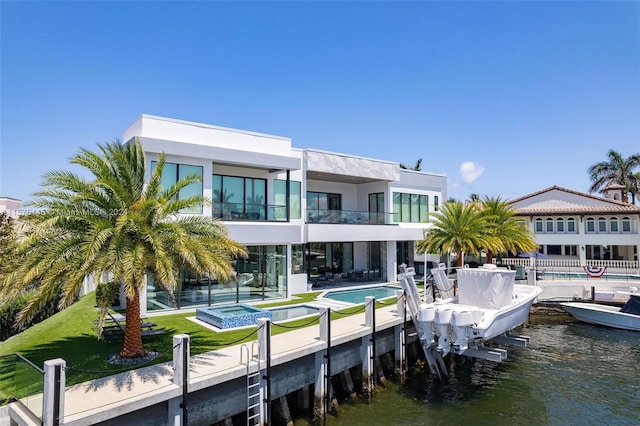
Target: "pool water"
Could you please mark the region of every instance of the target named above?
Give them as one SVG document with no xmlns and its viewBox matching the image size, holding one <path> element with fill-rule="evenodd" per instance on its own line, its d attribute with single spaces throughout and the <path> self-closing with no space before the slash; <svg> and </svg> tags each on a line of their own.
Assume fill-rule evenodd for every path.
<svg viewBox="0 0 640 426">
<path fill-rule="evenodd" d="M 300 317 L 311 315 L 318 314 L 319 308 L 311 306 L 303 305 L 297 306 L 292 306 L 280 308 L 270 309 L 272 316 L 272 321 L 274 322 L 285 321 Z"/>
<path fill-rule="evenodd" d="M 397 290 L 400 290 L 400 287 L 384 286 L 378 286 L 376 287 L 371 287 L 337 291 L 330 291 L 325 293 L 324 297 L 333 300 L 357 304 L 364 303 L 366 297 L 374 297 L 376 300 L 396 296 Z"/>
</svg>

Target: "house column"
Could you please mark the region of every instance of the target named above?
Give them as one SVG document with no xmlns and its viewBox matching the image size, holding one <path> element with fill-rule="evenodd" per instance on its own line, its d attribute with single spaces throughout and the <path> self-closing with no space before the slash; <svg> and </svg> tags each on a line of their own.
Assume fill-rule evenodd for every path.
<svg viewBox="0 0 640 426">
<path fill-rule="evenodd" d="M 579 243 L 578 250 L 580 262 L 580 266 L 586 266 L 586 252 L 587 248 L 586 239 L 586 232 L 585 221 L 584 216 L 579 216 L 578 221 L 578 225 Z"/>
</svg>

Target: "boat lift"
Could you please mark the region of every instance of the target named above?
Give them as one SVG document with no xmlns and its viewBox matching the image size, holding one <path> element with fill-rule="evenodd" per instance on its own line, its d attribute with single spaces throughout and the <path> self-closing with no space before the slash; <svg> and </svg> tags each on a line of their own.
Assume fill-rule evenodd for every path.
<svg viewBox="0 0 640 426">
<path fill-rule="evenodd" d="M 522 303 L 510 303 L 514 307 L 498 310 L 458 304 L 458 296 L 455 295 L 453 281 L 447 278 L 445 265 L 441 264 L 436 268 L 431 270 L 439 299 L 432 303 L 430 292 L 425 287 L 425 302 L 421 297 L 414 279 L 415 269 L 401 264 L 399 279 L 406 296 L 406 305 L 413 321 L 431 373 L 441 380 L 448 379 L 448 372 L 444 360 L 445 355 L 452 353 L 495 362 L 500 362 L 507 358 L 507 350 L 484 346 L 484 341 L 491 340 L 503 344 L 525 347 L 529 344 L 529 337 L 511 335 L 510 330 L 523 323 L 523 314 L 527 316 L 534 297 L 529 297 Z M 492 322 L 484 325 L 482 329 L 478 327 L 478 322 L 485 320 L 485 316 L 505 324 L 505 330 L 496 335 L 486 335 L 482 333 L 493 326 Z M 535 297 L 540 291 L 536 288 L 531 290 Z"/>
</svg>

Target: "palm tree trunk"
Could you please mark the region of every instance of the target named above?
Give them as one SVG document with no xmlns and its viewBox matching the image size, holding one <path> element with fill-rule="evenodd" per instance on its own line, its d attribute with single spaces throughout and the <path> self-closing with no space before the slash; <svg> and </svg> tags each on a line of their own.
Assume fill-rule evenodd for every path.
<svg viewBox="0 0 640 426">
<path fill-rule="evenodd" d="M 486 251 L 487 259 L 486 263 L 490 264 L 493 263 L 493 254 L 491 250 Z"/>
<path fill-rule="evenodd" d="M 139 291 L 137 288 L 133 298 L 127 297 L 126 312 L 126 321 L 124 341 L 120 356 L 124 358 L 131 358 L 144 356 L 146 352 L 143 347 L 142 342 L 140 316 L 140 298 Z"/>
</svg>

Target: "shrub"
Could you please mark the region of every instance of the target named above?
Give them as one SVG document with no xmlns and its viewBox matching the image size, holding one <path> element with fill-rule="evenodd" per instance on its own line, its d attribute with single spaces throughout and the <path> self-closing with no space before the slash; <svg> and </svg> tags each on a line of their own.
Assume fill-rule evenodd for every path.
<svg viewBox="0 0 640 426">
<path fill-rule="evenodd" d="M 24 294 L 10 302 L 3 303 L 0 309 L 0 341 L 3 341 L 16 334 L 20 331 L 15 325 L 15 320 L 19 313 L 27 304 L 34 294 L 33 291 Z M 43 308 L 24 328 L 30 327 L 59 312 L 59 296 L 48 302 Z"/>
</svg>

